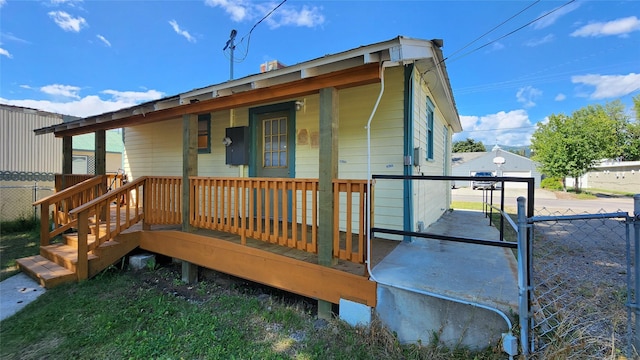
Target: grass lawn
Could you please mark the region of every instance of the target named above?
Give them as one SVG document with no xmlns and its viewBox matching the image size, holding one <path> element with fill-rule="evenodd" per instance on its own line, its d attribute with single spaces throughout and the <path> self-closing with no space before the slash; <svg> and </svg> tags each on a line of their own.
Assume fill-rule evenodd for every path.
<svg viewBox="0 0 640 360">
<path fill-rule="evenodd" d="M 316 319 L 316 301 L 210 271 L 201 271 L 201 282 L 192 286 L 181 282 L 179 265 L 168 263 L 161 267 L 134 272 L 112 267 L 90 280 L 77 284 L 68 284 L 50 290 L 15 315 L 0 322 L 0 359 L 67 359 L 71 358 L 116 359 L 122 358 L 203 359 L 504 359 L 505 355 L 494 347 L 481 352 L 472 352 L 465 349 L 448 349 L 439 344 L 400 345 L 394 335 L 376 322 L 370 328 L 354 328 L 336 320 L 328 322 Z M 37 251 L 38 233 L 34 231 L 2 235 L 3 258 L 2 271 L 12 266 L 5 254 L 18 257 Z M 10 249 L 10 244 L 22 250 Z"/>
<path fill-rule="evenodd" d="M 39 254 L 39 236 L 38 223 L 23 219 L 10 222 L 3 222 L 0 226 L 0 281 L 5 279 L 18 273 L 18 269 L 15 260 L 21 258 Z"/>
</svg>

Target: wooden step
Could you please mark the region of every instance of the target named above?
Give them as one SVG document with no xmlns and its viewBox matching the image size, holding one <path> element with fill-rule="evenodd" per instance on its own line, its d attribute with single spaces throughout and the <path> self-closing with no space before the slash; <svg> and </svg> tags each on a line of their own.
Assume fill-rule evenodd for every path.
<svg viewBox="0 0 640 360">
<path fill-rule="evenodd" d="M 37 255 L 16 260 L 18 267 L 25 273 L 41 284 L 40 285 L 48 289 L 64 283 L 73 282 L 77 280 L 77 277 L 75 273 L 39 255 Z"/>
<path fill-rule="evenodd" d="M 77 256 L 77 248 L 64 244 L 51 244 L 53 245 L 41 246 L 40 250 L 41 256 L 48 259 L 57 264 L 66 268 L 75 273 L 76 272 Z M 90 261 L 98 257 L 90 252 L 88 255 L 88 260 Z"/>
<path fill-rule="evenodd" d="M 62 235 L 66 245 L 70 246 L 77 249 L 78 245 L 78 233 L 67 233 Z M 95 248 L 96 236 L 92 234 L 88 234 L 87 237 L 88 249 L 89 251 L 94 249 Z"/>
<path fill-rule="evenodd" d="M 97 257 L 89 261 L 89 277 L 95 276 L 96 274 L 113 264 L 139 246 L 139 234 L 135 233 L 119 234 L 114 240 L 107 241 L 92 251 Z"/>
</svg>

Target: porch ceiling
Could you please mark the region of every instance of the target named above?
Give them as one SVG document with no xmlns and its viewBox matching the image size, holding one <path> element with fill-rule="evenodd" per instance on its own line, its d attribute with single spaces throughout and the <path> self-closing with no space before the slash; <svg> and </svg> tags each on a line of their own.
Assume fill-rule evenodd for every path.
<svg viewBox="0 0 640 360">
<path fill-rule="evenodd" d="M 380 82 L 380 73 L 379 64 L 376 62 L 290 82 L 267 87 L 248 90 L 224 96 L 158 110 L 149 107 L 149 112 L 145 112 L 143 108 L 138 108 L 132 111 L 131 115 L 116 118 L 116 114 L 105 114 L 69 123 L 64 123 L 41 129 L 35 131 L 37 135 L 53 132 L 56 137 L 70 136 L 93 132 L 97 130 L 105 130 L 157 122 L 177 118 L 189 114 L 198 114 L 260 104 L 261 103 L 278 101 L 313 94 L 324 88 L 333 87 L 340 89 Z"/>
</svg>

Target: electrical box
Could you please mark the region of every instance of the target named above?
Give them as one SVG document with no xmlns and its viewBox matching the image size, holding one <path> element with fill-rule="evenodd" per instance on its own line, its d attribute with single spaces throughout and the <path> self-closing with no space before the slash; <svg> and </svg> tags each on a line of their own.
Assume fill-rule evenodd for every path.
<svg viewBox="0 0 640 360">
<path fill-rule="evenodd" d="M 426 155 L 421 147 L 416 147 L 415 149 L 414 147 L 413 161 L 413 165 L 418 167 L 423 165 L 423 163 L 425 160 Z"/>
<path fill-rule="evenodd" d="M 233 127 L 225 129 L 225 138 L 223 139 L 226 149 L 226 165 L 247 165 L 249 161 L 249 127 Z"/>
</svg>

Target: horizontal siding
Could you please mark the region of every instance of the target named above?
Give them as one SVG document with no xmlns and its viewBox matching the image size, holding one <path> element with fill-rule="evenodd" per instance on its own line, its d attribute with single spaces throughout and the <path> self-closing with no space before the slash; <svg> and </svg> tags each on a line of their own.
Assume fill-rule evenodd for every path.
<svg viewBox="0 0 640 360">
<path fill-rule="evenodd" d="M 452 131 L 445 132 L 445 127 L 449 127 L 448 123 L 440 109 L 439 103 L 435 103 L 434 115 L 433 144 L 433 159 L 426 161 L 427 137 L 427 109 L 426 96 L 435 102 L 435 97 L 431 94 L 427 85 L 414 72 L 413 81 L 413 103 L 414 147 L 421 147 L 422 166 L 414 167 L 414 173 L 420 175 L 427 175 L 440 176 L 448 174 L 450 170 L 450 154 L 448 154 L 447 143 L 450 144 Z M 414 181 L 412 185 L 414 223 L 413 225 L 416 231 L 418 222 L 422 222 L 426 226 L 436 221 L 450 206 L 450 186 L 448 181 Z"/>
<path fill-rule="evenodd" d="M 10 109 L 0 106 L 0 138 L 3 149 L 0 156 L 0 171 L 58 173 L 62 172 L 62 138 L 55 138 L 53 134 L 35 135 L 33 130 L 61 123 L 63 122 L 62 115 L 51 114 L 27 109 Z"/>
</svg>

